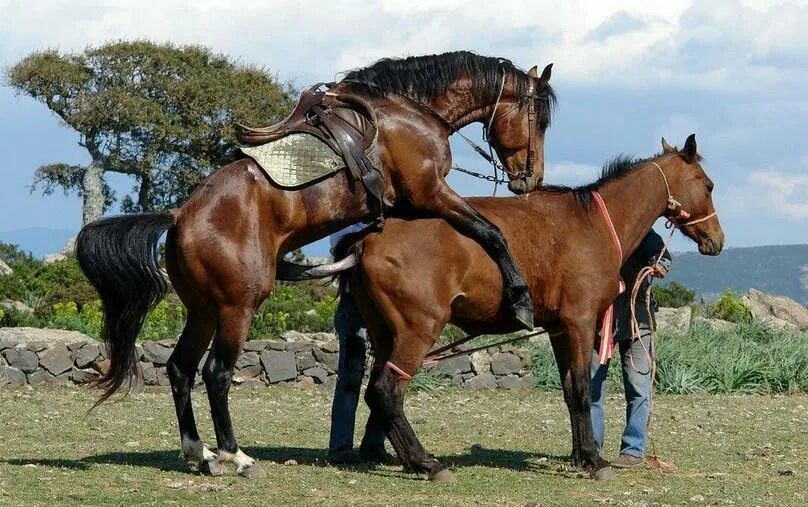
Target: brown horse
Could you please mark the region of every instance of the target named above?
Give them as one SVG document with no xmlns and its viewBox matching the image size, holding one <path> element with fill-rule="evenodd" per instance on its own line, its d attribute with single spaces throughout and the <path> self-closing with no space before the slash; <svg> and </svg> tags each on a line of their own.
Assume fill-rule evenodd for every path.
<svg viewBox="0 0 808 507">
<path fill-rule="evenodd" d="M 629 256 L 661 215 L 675 221 L 685 235 L 698 243 L 701 254 L 717 255 L 723 247 L 723 234 L 710 197 L 714 185 L 700 165 L 694 136 L 689 136 L 681 153 L 664 143 L 662 155 L 635 162 L 620 158 L 605 168 L 597 183 L 575 189 L 547 188 L 517 197 L 468 199 L 472 206 L 500 227 L 528 281 L 536 311 L 535 320 L 549 331 L 572 424 L 572 463 L 586 467 L 598 480 L 614 474 L 595 449 L 590 418 L 590 363 L 599 317 L 617 296 L 620 262 L 605 216 L 601 216 L 593 202 L 597 192 L 605 202 L 625 257 Z M 389 220 L 381 232 L 369 235 L 362 243 L 362 253 L 351 279 L 353 293 L 374 340 L 376 365 L 365 396 L 374 417 L 381 422 L 405 467 L 440 481 L 450 479 L 452 474 L 422 447 L 403 413 L 403 400 L 408 378 L 415 372 L 449 321 L 469 333 L 503 333 L 515 331 L 499 294 L 503 282 L 495 266 L 476 243 L 464 237 L 439 219 Z"/>
<path fill-rule="evenodd" d="M 373 218 L 363 189 L 343 171 L 295 191 L 284 190 L 270 182 L 251 159 L 243 159 L 221 168 L 205 180 L 182 207 L 170 213 L 150 213 L 107 218 L 86 226 L 78 237 L 76 251 L 81 267 L 101 296 L 105 318 L 102 336 L 109 347 L 111 366 L 101 380 L 105 400 L 137 372 L 135 341 L 149 308 L 165 295 L 167 287 L 159 262 L 157 244 L 166 229 L 166 268 L 171 282 L 187 309 L 187 322 L 167 365 L 179 426 L 183 453 L 191 464 L 216 475 L 223 472 L 225 462 L 234 462 L 241 475 L 262 475 L 261 468 L 238 448 L 227 404 L 233 369 L 244 343 L 254 312 L 271 292 L 277 273 L 275 268 L 286 253 L 363 219 Z M 376 150 L 385 173 L 387 199 L 402 210 L 415 210 L 443 217 L 461 231 L 487 245 L 503 269 L 503 276 L 515 289 L 507 294 L 524 309 L 531 307 L 527 290 L 510 256 L 502 233 L 453 192 L 443 180 L 451 165 L 448 136 L 461 126 L 477 121 L 489 122 L 489 138 L 515 182 L 510 187 L 517 192 L 532 190 L 543 178 L 543 140 L 553 98 L 549 66 L 539 78 L 535 68 L 525 74 L 506 60 L 461 53 L 384 61 L 352 73 L 329 91 L 362 94 L 374 105 L 377 122 Z M 199 439 L 190 398 L 198 364 L 211 343 L 210 353 L 203 369 L 219 452 L 213 455 Z M 531 110 L 537 118 L 530 124 Z"/>
</svg>

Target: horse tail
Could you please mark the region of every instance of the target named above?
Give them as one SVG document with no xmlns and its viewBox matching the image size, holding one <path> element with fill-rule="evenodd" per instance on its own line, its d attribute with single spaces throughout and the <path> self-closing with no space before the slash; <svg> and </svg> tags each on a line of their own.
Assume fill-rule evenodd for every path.
<svg viewBox="0 0 808 507">
<path fill-rule="evenodd" d="M 167 277 L 159 263 L 158 241 L 162 234 L 177 222 L 172 213 L 141 213 L 105 218 L 91 223 L 82 228 L 76 240 L 76 256 L 82 270 L 101 297 L 104 317 L 101 336 L 107 347 L 110 364 L 108 370 L 94 383 L 104 391 L 96 406 L 106 400 L 126 382 L 131 386 L 132 375 L 138 373 L 138 360 L 135 353 L 135 342 L 148 312 L 164 297 L 168 289 Z"/>
</svg>

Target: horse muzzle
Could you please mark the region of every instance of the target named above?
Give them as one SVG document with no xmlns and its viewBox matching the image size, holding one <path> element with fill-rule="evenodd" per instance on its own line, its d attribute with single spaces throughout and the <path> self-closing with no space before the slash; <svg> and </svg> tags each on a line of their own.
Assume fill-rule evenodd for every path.
<svg viewBox="0 0 808 507">
<path fill-rule="evenodd" d="M 699 252 L 703 255 L 715 256 L 720 254 L 723 248 L 723 237 L 720 242 L 709 238 L 699 242 L 698 248 Z"/>
<path fill-rule="evenodd" d="M 541 180 L 537 179 L 533 182 L 529 182 L 528 179 L 523 177 L 524 178 L 519 178 L 513 179 L 508 182 L 508 188 L 513 194 L 520 195 L 534 190 L 541 184 Z"/>
</svg>

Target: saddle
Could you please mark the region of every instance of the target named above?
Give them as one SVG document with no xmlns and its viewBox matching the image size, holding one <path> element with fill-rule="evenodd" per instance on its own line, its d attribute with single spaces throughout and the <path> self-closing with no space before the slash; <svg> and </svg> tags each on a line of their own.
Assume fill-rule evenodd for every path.
<svg viewBox="0 0 808 507">
<path fill-rule="evenodd" d="M 235 128 L 237 138 L 240 143 L 251 146 L 258 146 L 281 139 L 291 134 L 302 133 L 313 135 L 325 143 L 341 156 L 354 180 L 361 182 L 371 198 L 372 207 L 376 208 L 380 215 L 385 207 L 392 206 L 384 197 L 384 186 L 383 173 L 373 163 L 367 154 L 372 151 L 376 135 L 376 117 L 372 106 L 363 98 L 352 94 L 336 93 L 321 90 L 321 86 L 332 87 L 333 83 L 319 83 L 304 91 L 290 115 L 283 120 L 271 126 L 255 128 L 236 123 Z M 323 104 L 327 97 L 333 104 Z"/>
</svg>

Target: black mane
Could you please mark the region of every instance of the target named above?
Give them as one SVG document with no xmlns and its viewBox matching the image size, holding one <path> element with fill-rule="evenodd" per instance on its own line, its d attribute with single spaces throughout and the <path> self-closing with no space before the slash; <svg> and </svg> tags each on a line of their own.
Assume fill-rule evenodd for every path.
<svg viewBox="0 0 808 507">
<path fill-rule="evenodd" d="M 601 186 L 610 181 L 621 177 L 632 172 L 642 166 L 643 164 L 660 156 L 659 154 L 644 158 L 636 158 L 624 154 L 620 154 L 605 163 L 602 169 L 600 177 L 594 182 L 576 187 L 557 185 L 546 185 L 541 188 L 542 191 L 546 191 L 554 193 L 572 193 L 580 205 L 586 208 L 592 205 L 592 191 L 598 190 Z"/>
<path fill-rule="evenodd" d="M 385 96 L 390 93 L 403 95 L 417 101 L 427 102 L 445 93 L 463 72 L 470 77 L 476 97 L 481 100 L 496 100 L 500 90 L 503 72 L 513 76 L 517 94 L 521 96 L 527 91 L 531 78 L 508 59 L 482 56 L 468 51 L 456 51 L 436 55 L 414 56 L 403 58 L 384 58 L 367 67 L 353 70 L 346 73 L 342 81 L 365 84 L 369 95 Z M 548 84 L 544 97 L 539 101 L 544 105 L 542 113 L 544 122 L 549 123 L 551 110 L 556 100 L 554 92 Z"/>
</svg>

